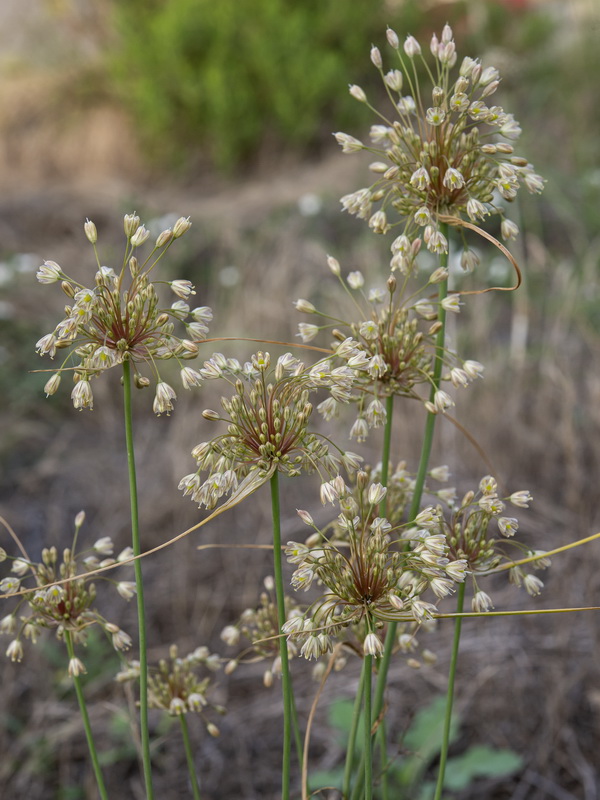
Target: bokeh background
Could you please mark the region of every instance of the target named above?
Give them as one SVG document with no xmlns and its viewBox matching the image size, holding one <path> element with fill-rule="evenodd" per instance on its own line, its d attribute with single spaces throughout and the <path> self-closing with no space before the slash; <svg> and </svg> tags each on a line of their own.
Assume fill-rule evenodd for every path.
<svg viewBox="0 0 600 800">
<path fill-rule="evenodd" d="M 291 301 L 334 298 L 324 255 L 333 253 L 344 266 L 384 280 L 389 244 L 340 211 L 338 197 L 365 184 L 367 158 L 342 156 L 330 134 L 339 129 L 361 137 L 372 121 L 347 94 L 347 83 L 359 83 L 375 98 L 379 80 L 367 56 L 373 41 L 390 61 L 385 25 L 426 42 L 447 21 L 453 25 L 460 57 L 479 55 L 503 74 L 498 101 L 521 121 L 521 148 L 548 182 L 543 197 L 520 197 L 513 214 L 523 233 L 513 249 L 525 273 L 519 293 L 491 293 L 470 299 L 451 333 L 460 353 L 486 364 L 486 377 L 461 397 L 456 416 L 478 443 L 479 451 L 453 426 L 441 426 L 435 441 L 435 463 L 448 463 L 460 493 L 492 469 L 509 492 L 528 487 L 536 502 L 520 515 L 522 532 L 533 546 L 549 550 L 600 530 L 600 105 L 598 96 L 600 13 L 595 0 L 502 1 L 310 0 L 2 0 L 0 18 L 0 510 L 35 557 L 44 546 L 69 544 L 75 513 L 84 508 L 89 542 L 108 534 L 123 548 L 129 540 L 129 515 L 118 375 L 98 381 L 94 412 L 74 413 L 65 387 L 46 401 L 34 343 L 59 320 L 61 292 L 36 284 L 35 271 L 43 259 L 53 259 L 74 277 L 88 277 L 94 261 L 82 227 L 87 216 L 96 222 L 105 264 L 122 254 L 122 214 L 135 210 L 158 231 L 179 215 L 191 215 L 194 227 L 170 254 L 171 276 L 193 280 L 197 302 L 214 307 L 213 336 L 294 339 L 298 320 Z M 452 753 L 460 756 L 478 744 L 511 749 L 522 759 L 510 776 L 481 776 L 448 797 L 476 800 L 594 800 L 600 796 L 600 656 L 598 615 L 591 613 L 470 621 L 464 625 L 456 704 L 462 720 Z M 158 660 L 175 641 L 183 654 L 202 644 L 228 655 L 218 632 L 258 600 L 271 555 L 223 548 L 198 552 L 198 544 L 267 544 L 271 534 L 266 490 L 195 535 L 145 561 L 152 660 Z M 0 795 L 37 800 L 95 798 L 86 746 L 59 644 L 47 636 L 17 665 L 0 662 Z M 263 662 L 217 678 L 216 699 L 228 708 L 218 741 L 191 724 L 205 798 L 277 798 L 281 715 L 278 687 L 262 687 Z M 143 544 L 148 549 L 199 521 L 198 510 L 175 489 L 180 477 L 192 470 L 191 445 L 210 435 L 199 411 L 219 401 L 210 385 L 198 396 L 181 396 L 171 418 L 153 418 L 149 393 L 135 397 Z M 143 798 L 126 696 L 114 679 L 119 660 L 94 639 L 88 645 L 86 691 L 112 797 Z M 589 544 L 555 558 L 542 597 L 533 600 L 500 582 L 490 588 L 498 608 L 555 608 L 598 604 L 600 544 Z M 438 656 L 437 664 L 415 671 L 399 660 L 391 674 L 388 714 L 399 760 L 411 754 L 404 738 L 418 711 L 444 690 L 452 627 L 442 623 L 426 643 Z M 359 664 L 353 659 L 332 681 L 319 709 L 311 753 L 311 767 L 331 772 L 343 757 L 331 710 L 356 691 Z M 157 796 L 168 799 L 189 796 L 178 727 L 153 713 Z M 316 480 L 284 484 L 284 538 L 302 537 L 296 506 L 320 513 Z M 423 411 L 410 405 L 397 408 L 395 457 L 416 465 Z M 470 289 L 512 280 L 497 252 L 477 243 L 483 261 Z M 294 661 L 300 717 L 306 719 L 316 688 L 309 666 Z M 134 633 L 134 611 L 106 595 L 106 613 Z M 245 359 L 253 345 L 231 341 L 212 347 Z M 377 461 L 375 436 L 362 453 Z"/>
</svg>

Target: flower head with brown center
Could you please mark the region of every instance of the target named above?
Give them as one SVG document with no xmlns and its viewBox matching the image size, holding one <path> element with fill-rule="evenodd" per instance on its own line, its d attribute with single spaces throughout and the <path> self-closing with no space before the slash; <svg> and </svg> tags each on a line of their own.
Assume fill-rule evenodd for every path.
<svg viewBox="0 0 600 800">
<path fill-rule="evenodd" d="M 72 302 L 65 309 L 65 317 L 53 331 L 40 339 L 36 346 L 38 353 L 54 358 L 57 352 L 69 351 L 60 368 L 45 384 L 46 395 L 54 394 L 58 389 L 63 371 L 72 370 L 75 384 L 71 396 L 75 409 L 93 408 L 93 395 L 90 380 L 127 359 L 133 364 L 136 387 L 142 388 L 151 382 L 139 372 L 141 366 L 149 368 L 157 381 L 154 410 L 158 414 L 172 411 L 176 392 L 160 378 L 157 361 L 174 358 L 180 363 L 182 384 L 186 389 L 200 384 L 199 372 L 181 363 L 198 355 L 198 342 L 205 338 L 213 312 L 207 307 L 190 308 L 186 301 L 195 294 L 194 286 L 187 280 L 163 281 L 179 299 L 167 308 L 161 307 L 157 290 L 158 281 L 151 281 L 155 267 L 173 243 L 188 230 L 191 224 L 188 219 L 180 218 L 171 229 L 163 231 L 157 238 L 149 255 L 141 261 L 137 257 L 138 250 L 148 239 L 149 233 L 135 214 L 125 215 L 124 228 L 127 241 L 122 265 L 119 272 L 101 264 L 96 247 L 97 233 L 94 223 L 88 220 L 83 228 L 94 249 L 97 265 L 93 288 L 89 288 L 68 277 L 56 262 L 47 261 L 38 269 L 37 278 L 43 284 L 60 282 L 63 290 Z M 174 334 L 175 322 L 184 323 L 187 335 L 183 338 Z"/>
<path fill-rule="evenodd" d="M 332 346 L 334 353 L 354 375 L 355 394 L 350 398 L 358 404 L 358 414 L 350 435 L 360 441 L 366 438 L 369 430 L 384 425 L 386 418 L 385 398 L 394 395 L 422 399 L 431 413 L 442 413 L 455 403 L 446 391 L 437 391 L 433 402 L 420 396 L 419 388 L 432 386 L 436 360 L 441 359 L 445 368 L 442 378 L 457 387 L 465 387 L 483 372 L 483 366 L 477 362 L 460 358 L 448 348 L 441 350 L 436 337 L 441 325 L 439 317 L 448 310 L 458 312 L 458 297 L 452 294 L 440 302 L 430 297 L 432 286 L 447 278 L 447 270 L 441 268 L 415 286 L 418 275 L 405 275 L 401 281 L 393 273 L 386 282 L 386 289 L 373 288 L 365 290 L 362 272 L 352 271 L 344 280 L 338 260 L 328 257 L 328 265 L 352 303 L 354 317 L 347 321 L 342 318 L 343 311 L 337 310 L 335 317 L 322 312 L 307 300 L 296 300 L 296 308 L 324 321 L 322 325 L 299 323 L 299 334 L 304 342 L 310 341 L 321 331 L 331 329 L 335 340 Z M 338 413 L 338 403 L 335 397 L 329 397 L 318 406 L 319 411 L 328 420 Z"/>
<path fill-rule="evenodd" d="M 75 534 L 72 547 L 64 550 L 60 561 L 56 547 L 43 548 L 41 562 L 35 562 L 23 556 L 12 560 L 12 576 L 0 580 L 0 593 L 5 594 L 26 590 L 19 598 L 17 608 L 0 621 L 0 632 L 16 636 L 9 646 L 6 656 L 19 662 L 23 656 L 22 638 L 28 638 L 35 644 L 41 629 L 54 629 L 58 638 L 62 638 L 67 631 L 75 642 L 85 643 L 88 627 L 97 624 L 103 629 L 117 650 L 127 650 L 131 645 L 131 638 L 115 624 L 108 621 L 93 605 L 96 598 L 96 587 L 88 578 L 79 576 L 90 570 L 115 564 L 129 557 L 131 552 L 129 547 L 113 559 L 113 543 L 109 537 L 101 537 L 88 552 L 77 552 L 78 532 L 86 517 L 82 511 L 75 518 Z M 103 579 L 115 585 L 116 591 L 127 601 L 135 595 L 135 584 L 130 581 L 116 581 L 112 579 Z M 34 578 L 34 586 L 28 589 L 26 583 L 28 577 Z M 85 671 L 82 664 L 78 671 Z"/>
<path fill-rule="evenodd" d="M 401 233 L 412 246 L 398 258 L 405 270 L 410 267 L 422 239 L 431 253 L 447 252 L 448 242 L 438 226 L 443 220 L 457 226 L 465 218 L 472 224 L 491 214 L 501 215 L 503 238 L 512 240 L 518 232 L 517 226 L 504 218 L 504 203 L 513 201 L 522 184 L 531 192 L 541 192 L 545 183 L 527 159 L 515 154 L 513 142 L 520 136 L 521 128 L 512 115 L 490 101 L 500 83 L 499 71 L 493 67 L 484 68 L 479 60 L 467 57 L 461 61 L 457 74 L 452 73 L 458 57 L 452 31 L 446 24 L 439 40 L 434 34 L 430 46 L 433 64 L 428 64 L 415 37 L 408 36 L 402 48 L 396 33 L 388 28 L 387 38 L 398 59 L 398 67 L 384 74 L 381 54 L 375 46 L 371 52 L 371 59 L 379 72 L 391 104 L 392 113 L 381 112 L 370 106 L 363 90 L 356 86 L 350 86 L 350 93 L 360 102 L 368 105 L 380 119 L 370 130 L 371 146 L 343 133 L 334 134 L 345 154 L 367 150 L 378 158 L 369 168 L 377 177 L 374 183 L 342 198 L 344 210 L 366 220 L 375 233 L 385 233 L 392 226 L 401 226 Z M 462 263 L 470 265 L 467 256 Z"/>
<path fill-rule="evenodd" d="M 323 470 L 327 475 L 338 474 L 341 464 L 354 469 L 360 460 L 354 454 L 340 452 L 339 457 L 329 452 L 329 442 L 308 428 L 313 405 L 308 401 L 310 393 L 320 388 L 328 389 L 341 402 L 349 399 L 354 377 L 351 370 L 344 367 L 332 369 L 329 361 L 323 361 L 309 367 L 288 353 L 279 358 L 273 369 L 269 353 L 258 352 L 243 366 L 236 360 L 215 354 L 200 371 L 202 378 L 225 378 L 233 387 L 236 393 L 230 398 L 222 398 L 221 403 L 225 416 L 208 409 L 203 414 L 206 420 L 227 422 L 227 432 L 196 446 L 192 452 L 198 464 L 197 472 L 183 477 L 178 487 L 201 506 L 212 508 L 221 496 L 232 491 L 252 470 L 267 480 L 275 469 L 289 476 L 297 475 L 302 471 Z M 208 472 L 208 478 L 202 482 L 201 472 Z"/>
<path fill-rule="evenodd" d="M 478 589 L 478 577 L 491 573 L 503 564 L 507 565 L 520 558 L 536 558 L 531 563 L 534 569 L 543 569 L 550 566 L 550 559 L 544 557 L 543 551 L 534 551 L 514 538 L 519 526 L 518 520 L 506 513 L 506 503 L 521 508 L 527 508 L 532 499 L 528 491 L 518 491 L 505 498 L 499 497 L 497 482 L 491 475 L 482 478 L 477 491 L 469 491 L 458 505 L 450 505 L 450 515 L 448 519 L 440 515 L 437 530 L 446 537 L 452 557 L 465 560 L 471 573 L 475 592 L 472 602 L 473 610 L 486 611 L 493 607 L 488 595 Z M 509 581 L 518 586 L 523 586 L 531 596 L 539 595 L 544 583 L 535 575 L 526 572 L 522 566 L 516 565 L 509 569 Z M 510 545 L 517 551 L 512 558 L 508 551 Z"/>
<path fill-rule="evenodd" d="M 218 655 L 210 653 L 207 647 L 200 647 L 184 657 L 179 657 L 177 645 L 172 645 L 169 650 L 169 659 L 160 660 L 157 668 L 152 670 L 148 675 L 149 689 L 149 704 L 151 708 L 162 709 L 172 716 L 179 716 L 192 712 L 198 714 L 202 719 L 210 735 L 218 737 L 219 731 L 216 725 L 205 717 L 206 708 L 210 708 L 220 714 L 226 713 L 224 708 L 209 702 L 207 698 L 211 683 L 211 676 L 199 677 L 196 671 L 201 667 L 213 672 L 220 668 L 221 660 Z M 139 662 L 131 662 L 128 667 L 117 674 L 116 679 L 121 683 L 139 678 Z"/>
<path fill-rule="evenodd" d="M 301 518 L 314 529 L 317 536 L 311 537 L 310 544 L 289 543 L 286 551 L 289 561 L 297 565 L 291 581 L 295 589 L 307 590 L 316 582 L 326 590 L 310 607 L 303 621 L 287 621 L 283 631 L 304 641 L 302 654 L 310 658 L 322 654 L 331 643 L 329 638 L 344 628 L 366 622 L 364 648 L 366 654 L 380 656 L 384 647 L 374 631 L 385 622 L 399 619 L 419 622 L 430 617 L 435 610 L 434 605 L 420 598 L 428 588 L 438 597 L 444 597 L 454 590 L 455 583 L 465 579 L 466 563 L 463 559 L 449 560 L 445 536 L 432 534 L 430 530 L 437 518 L 433 509 L 425 509 L 415 520 L 416 527 L 404 531 L 402 526 L 392 526 L 388 519 L 376 514 L 379 505 L 386 495 L 386 489 L 380 484 L 371 482 L 367 473 L 362 472 L 357 475 L 361 491 L 354 494 L 338 479 L 332 483 L 332 499 L 337 500 L 340 510 L 334 529 L 341 528 L 345 533 L 344 541 L 327 537 L 304 511 Z"/>
</svg>

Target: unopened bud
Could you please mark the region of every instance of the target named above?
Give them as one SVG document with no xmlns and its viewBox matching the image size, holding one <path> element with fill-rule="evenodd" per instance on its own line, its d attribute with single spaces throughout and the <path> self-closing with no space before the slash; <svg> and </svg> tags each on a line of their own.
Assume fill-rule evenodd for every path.
<svg viewBox="0 0 600 800">
<path fill-rule="evenodd" d="M 162 247 L 172 240 L 173 236 L 173 232 L 170 228 L 161 232 L 157 238 L 155 246 L 158 248 Z"/>
<path fill-rule="evenodd" d="M 212 421 L 217 421 L 220 419 L 220 415 L 215 411 L 210 409 L 206 409 L 202 412 L 202 416 L 207 420 Z"/>
<path fill-rule="evenodd" d="M 95 244 L 97 241 L 97 231 L 96 227 L 94 223 L 87 218 L 84 224 L 84 231 L 90 243 Z"/>
<path fill-rule="evenodd" d="M 173 237 L 178 238 L 185 234 L 190 228 L 192 224 L 189 217 L 180 217 L 176 222 L 173 227 Z"/>
<path fill-rule="evenodd" d="M 376 68 L 381 69 L 382 67 L 382 59 L 381 54 L 379 50 L 376 46 L 372 46 L 370 53 L 370 57 L 373 64 Z"/>
<path fill-rule="evenodd" d="M 327 256 L 327 263 L 332 273 L 337 276 L 340 276 L 341 272 L 340 264 L 335 258 L 331 256 Z"/>
<path fill-rule="evenodd" d="M 61 288 L 66 295 L 71 298 L 73 298 L 75 294 L 75 291 L 72 285 L 68 282 L 67 281 L 63 281 L 62 283 L 61 281 Z"/>
<path fill-rule="evenodd" d="M 129 239 L 135 233 L 138 228 L 140 224 L 140 219 L 138 215 L 132 214 L 127 214 L 124 218 L 124 232 Z"/>
<path fill-rule="evenodd" d="M 388 42 L 393 49 L 398 50 L 400 45 L 399 38 L 395 31 L 388 27 L 386 33 L 386 35 Z"/>
<path fill-rule="evenodd" d="M 149 230 L 146 229 L 144 225 L 140 225 L 130 239 L 130 244 L 134 247 L 138 247 L 144 244 L 148 238 L 150 234 Z"/>
<path fill-rule="evenodd" d="M 354 85 L 349 85 L 349 91 L 352 97 L 353 97 L 357 100 L 362 103 L 366 103 L 367 99 L 366 95 L 364 91 L 360 86 Z"/>
</svg>

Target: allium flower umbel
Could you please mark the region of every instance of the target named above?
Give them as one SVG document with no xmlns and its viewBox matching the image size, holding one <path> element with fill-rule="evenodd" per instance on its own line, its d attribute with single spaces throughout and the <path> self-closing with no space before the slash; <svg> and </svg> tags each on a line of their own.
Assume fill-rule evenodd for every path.
<svg viewBox="0 0 600 800">
<path fill-rule="evenodd" d="M 513 202 L 522 184 L 531 192 L 542 192 L 544 182 L 527 159 L 515 154 L 513 142 L 518 139 L 521 129 L 514 117 L 491 100 L 500 83 L 499 71 L 492 67 L 484 68 L 478 59 L 464 57 L 455 71 L 457 56 L 452 30 L 447 24 L 439 41 L 434 34 L 430 48 L 434 63 L 428 64 L 417 41 L 410 35 L 402 48 L 396 34 L 388 29 L 388 41 L 397 54 L 398 66 L 384 74 L 381 58 L 371 59 L 380 73 L 391 104 L 391 110 L 376 111 L 379 122 L 370 128 L 371 145 L 366 145 L 343 132 L 334 135 L 346 154 L 366 150 L 380 159 L 370 165 L 377 178 L 374 183 L 342 198 L 342 205 L 348 212 L 366 220 L 375 232 L 384 233 L 392 226 L 400 228 L 413 247 L 403 257 L 410 263 L 423 240 L 430 252 L 447 252 L 447 242 L 438 225 L 443 221 L 456 226 L 462 218 L 474 224 L 493 213 L 504 219 L 505 203 Z M 519 229 L 512 223 L 502 226 L 503 238 L 514 238 Z M 363 91 L 351 86 L 350 93 L 361 102 L 369 104 Z"/>
<path fill-rule="evenodd" d="M 22 638 L 29 639 L 35 644 L 40 632 L 45 629 L 53 629 L 60 640 L 69 631 L 74 642 L 85 643 L 88 627 L 97 624 L 104 630 L 116 650 L 127 650 L 131 645 L 131 638 L 115 624 L 108 621 L 93 605 L 96 598 L 96 588 L 89 578 L 76 576 L 99 567 L 107 566 L 130 556 L 129 548 L 116 558 L 112 558 L 113 544 L 109 537 L 103 537 L 87 550 L 77 552 L 78 532 L 86 516 L 80 511 L 75 520 L 75 534 L 72 547 L 64 550 L 60 559 L 56 547 L 43 548 L 41 562 L 35 562 L 23 557 L 13 559 L 12 572 L 16 577 L 6 577 L 0 581 L 0 592 L 6 594 L 26 590 L 18 599 L 18 606 L 0 621 L 0 633 L 10 634 L 14 637 L 5 654 L 13 660 L 21 661 L 23 655 Z M 129 600 L 135 592 L 135 584 L 129 581 L 119 581 L 112 578 L 100 578 L 114 585 L 121 597 Z M 86 669 L 78 659 L 73 659 L 69 666 L 70 674 L 79 674 Z M 29 588 L 30 580 L 34 584 Z"/>
<path fill-rule="evenodd" d="M 200 647 L 184 657 L 179 657 L 177 646 L 171 645 L 169 652 L 169 659 L 161 659 L 157 669 L 151 670 L 148 677 L 149 703 L 150 707 L 165 710 L 170 716 L 180 716 L 190 712 L 197 713 L 202 719 L 210 735 L 218 737 L 219 731 L 216 725 L 208 720 L 205 715 L 206 709 L 211 709 L 221 714 L 225 713 L 225 708 L 210 703 L 207 697 L 211 682 L 210 676 L 200 678 L 197 674 L 198 667 L 203 667 L 212 672 L 220 668 L 221 660 L 218 655 L 210 653 L 207 647 Z M 131 662 L 128 668 L 117 674 L 116 679 L 121 683 L 131 680 L 136 680 L 139 676 L 139 663 Z"/>
<path fill-rule="evenodd" d="M 149 385 L 150 379 L 142 374 L 143 367 L 155 377 L 156 391 L 153 409 L 158 414 L 171 412 L 176 395 L 175 390 L 160 378 L 157 363 L 174 357 L 180 364 L 182 386 L 187 389 L 200 384 L 199 372 L 182 363 L 198 355 L 198 342 L 205 339 L 213 312 L 207 307 L 191 308 L 187 301 L 195 292 L 193 285 L 187 280 L 156 281 L 155 268 L 173 242 L 188 230 L 191 224 L 187 218 L 180 218 L 171 229 L 165 230 L 157 238 L 149 254 L 143 259 L 138 259 L 138 250 L 149 237 L 149 233 L 134 213 L 124 217 L 124 228 L 127 241 L 122 265 L 117 272 L 111 267 L 101 265 L 96 247 L 97 235 L 95 224 L 88 220 L 83 227 L 93 248 L 98 266 L 91 289 L 71 278 L 54 261 L 46 261 L 37 272 L 38 282 L 45 284 L 59 282 L 70 302 L 65 308 L 65 317 L 52 332 L 42 337 L 36 344 L 38 353 L 53 358 L 63 351 L 68 351 L 56 373 L 46 382 L 45 390 L 47 395 L 57 392 L 63 372 L 72 373 L 75 385 L 71 394 L 75 409 L 93 408 L 92 379 L 127 359 L 133 364 L 135 384 L 139 389 Z M 178 298 L 168 307 L 162 307 L 157 290 L 158 283 L 165 283 Z M 183 338 L 174 333 L 175 323 L 184 325 L 186 334 Z"/>
<path fill-rule="evenodd" d="M 463 559 L 450 559 L 448 545 L 444 535 L 433 533 L 431 529 L 437 518 L 436 509 L 426 509 L 418 515 L 413 528 L 404 531 L 401 526 L 393 527 L 387 518 L 377 515 L 379 505 L 387 491 L 381 484 L 371 482 L 367 473 L 358 473 L 361 492 L 353 494 L 338 478 L 332 485 L 340 510 L 335 526 L 345 531 L 345 541 L 331 539 L 302 512 L 301 516 L 318 534 L 317 541 L 309 545 L 289 541 L 286 553 L 289 561 L 297 566 L 291 581 L 295 588 L 306 590 L 317 584 L 325 590 L 311 605 L 302 621 L 287 621 L 282 630 L 294 639 L 303 641 L 301 654 L 308 658 L 317 657 L 333 646 L 331 638 L 347 627 L 363 624 L 365 654 L 378 657 L 384 650 L 375 630 L 387 621 L 402 620 L 418 622 L 431 617 L 436 610 L 435 605 L 422 599 L 423 593 L 430 588 L 435 597 L 441 598 L 454 591 L 455 583 L 464 581 L 467 564 Z"/>
<path fill-rule="evenodd" d="M 506 504 L 526 509 L 532 499 L 528 491 L 518 491 L 505 498 L 499 497 L 496 479 L 489 475 L 482 478 L 477 491 L 469 491 L 458 505 L 452 505 L 447 519 L 440 514 L 436 530 L 447 539 L 451 556 L 457 559 L 464 559 L 472 576 L 475 593 L 471 604 L 474 611 L 489 611 L 493 606 L 490 597 L 479 589 L 477 578 L 492 572 L 502 565 L 525 558 L 538 557 L 527 566 L 540 570 L 550 566 L 550 559 L 544 557 L 543 551 L 534 551 L 514 538 L 519 526 L 518 520 L 510 515 Z M 531 596 L 539 595 L 544 583 L 536 576 L 526 572 L 523 566 L 514 566 L 508 570 L 511 583 L 524 587 Z"/>
<path fill-rule="evenodd" d="M 221 639 L 230 647 L 236 646 L 240 641 L 250 643 L 226 664 L 225 670 L 228 674 L 234 671 L 239 664 L 268 660 L 269 664 L 263 675 L 263 682 L 268 688 L 272 685 L 274 676 L 281 677 L 281 664 L 279 644 L 279 627 L 273 577 L 269 576 L 264 581 L 265 590 L 261 593 L 257 607 L 245 609 L 236 623 L 225 627 L 221 633 Z M 285 595 L 286 620 L 302 618 L 302 611 L 293 596 Z M 294 642 L 287 641 L 288 658 L 292 658 L 298 653 Z"/>
<path fill-rule="evenodd" d="M 417 288 L 412 286 L 408 289 L 406 280 L 400 281 L 392 274 L 387 281 L 385 289 L 372 288 L 364 292 L 364 276 L 356 270 L 343 279 L 338 261 L 330 257 L 328 261 L 344 292 L 352 297 L 351 318 L 347 321 L 341 317 L 344 313 L 342 304 L 334 317 L 320 311 L 306 300 L 296 300 L 295 307 L 323 321 L 321 325 L 299 323 L 299 335 L 304 342 L 311 341 L 320 331 L 331 330 L 335 340 L 332 347 L 335 356 L 354 374 L 355 392 L 351 398 L 358 404 L 358 415 L 349 435 L 359 441 L 366 439 L 369 429 L 384 426 L 386 418 L 385 398 L 393 394 L 422 399 L 431 413 L 443 413 L 455 403 L 447 392 L 438 391 L 433 404 L 428 398 L 436 361 L 441 359 L 445 368 L 442 378 L 457 387 L 465 387 L 483 372 L 482 365 L 474 361 L 465 361 L 448 349 L 440 350 L 435 337 L 440 327 L 440 304 L 431 295 L 432 286 L 447 277 L 447 271 L 439 268 Z M 331 396 L 318 405 L 318 410 L 327 420 L 338 414 L 338 401 Z M 418 391 L 424 385 L 426 392 Z"/>
<path fill-rule="evenodd" d="M 325 388 L 339 401 L 349 400 L 353 379 L 353 371 L 345 367 L 333 369 L 327 360 L 308 367 L 288 353 L 280 357 L 272 369 L 269 353 L 258 352 L 242 366 L 236 359 L 228 359 L 217 353 L 199 371 L 204 379 L 224 378 L 236 391 L 230 399 L 221 398 L 224 416 L 213 410 L 204 410 L 203 415 L 207 420 L 228 423 L 226 432 L 197 445 L 192 452 L 198 466 L 197 471 L 182 478 L 178 487 L 202 507 L 213 508 L 220 497 L 234 490 L 251 470 L 267 478 L 277 469 L 290 477 L 302 472 L 323 469 L 329 475 L 338 473 L 342 463 L 348 469 L 356 468 L 360 459 L 352 453 L 340 453 L 339 457 L 329 453 L 329 445 L 323 438 L 309 430 L 309 422 L 312 411 L 309 395 L 314 390 Z M 205 480 L 200 477 L 203 472 L 209 474 Z"/>
</svg>

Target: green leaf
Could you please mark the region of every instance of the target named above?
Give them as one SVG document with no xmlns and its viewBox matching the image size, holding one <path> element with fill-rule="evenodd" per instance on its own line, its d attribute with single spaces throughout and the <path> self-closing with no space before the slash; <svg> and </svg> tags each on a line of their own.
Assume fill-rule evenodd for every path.
<svg viewBox="0 0 600 800">
<path fill-rule="evenodd" d="M 322 787 L 332 787 L 341 790 L 343 782 L 343 769 L 339 768 L 340 769 L 316 771 L 310 775 L 310 783 L 311 791 L 315 791 Z"/>
<path fill-rule="evenodd" d="M 481 745 L 472 747 L 464 754 L 451 759 L 447 762 L 444 786 L 451 790 L 461 790 L 467 787 L 476 778 L 502 777 L 512 774 L 524 764 L 521 756 L 509 750 L 496 750 L 490 747 Z"/>
<path fill-rule="evenodd" d="M 438 697 L 428 706 L 417 713 L 410 728 L 406 734 L 402 743 L 405 750 L 413 753 L 413 755 L 408 755 L 400 771 L 402 784 L 410 786 L 415 783 L 436 755 L 440 752 L 442 743 L 446 701 L 445 697 Z M 450 744 L 457 738 L 460 721 L 458 715 L 453 714 L 450 731 Z"/>
</svg>

